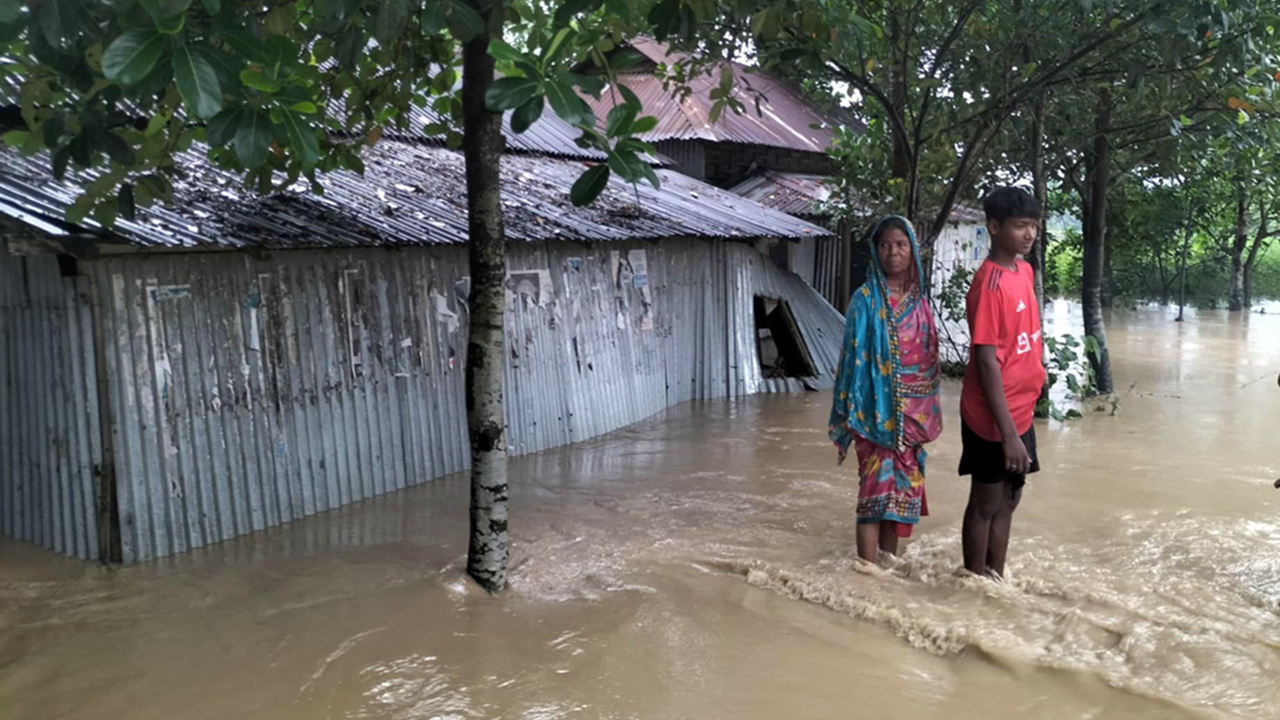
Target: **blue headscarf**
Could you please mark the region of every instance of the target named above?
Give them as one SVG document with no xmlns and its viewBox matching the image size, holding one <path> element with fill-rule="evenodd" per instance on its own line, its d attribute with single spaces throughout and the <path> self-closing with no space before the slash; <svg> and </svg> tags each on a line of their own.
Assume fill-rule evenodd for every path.
<svg viewBox="0 0 1280 720">
<path fill-rule="evenodd" d="M 897 335 L 897 321 L 913 312 L 922 300 L 920 288 L 924 277 L 914 229 L 908 220 L 892 214 L 881 219 L 867 236 L 871 254 L 867 281 L 853 295 L 846 314 L 846 327 L 840 363 L 837 369 L 829 433 L 839 451 L 841 463 L 857 434 L 885 448 L 902 449 L 903 425 L 903 390 L 901 380 L 901 363 Z M 875 241 L 880 228 L 895 218 L 904 224 L 910 241 L 916 270 L 915 288 L 903 300 L 894 313 L 884 270 L 880 263 Z"/>
</svg>

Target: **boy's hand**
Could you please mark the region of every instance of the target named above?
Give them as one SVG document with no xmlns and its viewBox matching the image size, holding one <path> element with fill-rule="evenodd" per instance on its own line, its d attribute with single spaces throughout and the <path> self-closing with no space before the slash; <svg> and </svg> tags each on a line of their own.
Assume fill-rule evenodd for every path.
<svg viewBox="0 0 1280 720">
<path fill-rule="evenodd" d="M 1015 436 L 1003 441 L 1003 446 L 1006 468 L 1009 472 L 1024 475 L 1030 471 L 1031 465 L 1030 455 L 1020 437 Z"/>
</svg>

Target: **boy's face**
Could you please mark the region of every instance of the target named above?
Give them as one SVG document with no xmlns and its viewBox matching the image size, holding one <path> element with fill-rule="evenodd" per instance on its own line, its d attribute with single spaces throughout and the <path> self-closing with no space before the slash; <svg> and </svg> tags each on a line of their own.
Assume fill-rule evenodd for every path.
<svg viewBox="0 0 1280 720">
<path fill-rule="evenodd" d="M 1036 240 L 1038 231 L 1038 218 L 1022 218 L 1014 217 L 1003 221 L 989 220 L 987 224 L 993 246 L 998 247 L 1007 252 L 1011 252 L 1024 256 L 1030 252 Z"/>
</svg>

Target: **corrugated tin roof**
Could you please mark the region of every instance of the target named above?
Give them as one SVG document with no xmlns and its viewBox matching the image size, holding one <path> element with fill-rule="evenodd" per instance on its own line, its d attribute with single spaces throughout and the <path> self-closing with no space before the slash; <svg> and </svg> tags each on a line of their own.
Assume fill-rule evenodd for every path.
<svg viewBox="0 0 1280 720">
<path fill-rule="evenodd" d="M 735 96 L 748 107 L 742 115 L 727 111 L 713 124 L 709 118 L 714 103 L 709 94 L 719 86 L 719 72 L 698 77 L 689 83 L 691 93 L 682 102 L 676 102 L 658 77 L 648 70 L 620 75 L 620 81 L 636 93 L 644 107 L 644 114 L 657 116 L 660 125 L 644 138 L 652 142 L 677 139 L 752 144 L 818 153 L 824 153 L 831 144 L 834 128 L 842 124 L 858 124 L 856 120 L 837 111 L 825 111 L 803 94 L 799 88 L 786 80 L 734 63 L 730 65 L 736 79 Z M 638 38 L 630 44 L 657 65 L 678 59 L 665 45 L 648 39 Z M 616 101 L 607 90 L 601 100 L 586 98 L 602 122 Z M 746 88 L 760 92 L 764 98 L 757 114 L 754 93 Z"/>
<path fill-rule="evenodd" d="M 113 233 L 118 239 L 145 247 L 229 249 L 248 247 L 277 248 L 380 246 L 465 243 L 467 236 L 464 163 L 461 155 L 443 148 L 386 140 L 365 152 L 366 173 L 362 176 L 343 170 L 319 176 L 326 194 L 315 197 L 304 185 L 265 198 L 244 190 L 239 178 L 210 164 L 199 147 L 183 154 L 178 164 L 187 174 L 175 187 L 175 205 L 140 209 L 136 221 L 118 220 Z M 512 241 L 663 239 L 673 237 L 744 239 L 761 237 L 796 238 L 828 234 L 825 230 L 669 170 L 657 170 L 664 185 L 659 192 L 646 184 L 635 188 L 615 178 L 597 202 L 585 209 L 570 204 L 568 191 L 586 166 L 583 162 L 532 156 L 509 155 L 503 159 L 503 200 L 507 235 Z M 75 187 L 52 180 L 46 155 L 27 158 L 4 151 L 0 182 L 0 213 L 32 225 L 75 231 L 60 220 L 78 192 Z M 81 174 L 78 182 L 90 181 L 93 174 Z"/>
<path fill-rule="evenodd" d="M 986 219 L 985 211 L 979 208 L 975 208 L 970 206 L 957 204 L 953 209 L 949 218 L 951 222 L 962 223 L 985 223 Z"/>
<path fill-rule="evenodd" d="M 734 193 L 772 209 L 792 215 L 815 215 L 815 203 L 825 201 L 830 195 L 830 189 L 824 185 L 827 176 L 766 171 L 753 176 L 729 190 Z"/>
</svg>

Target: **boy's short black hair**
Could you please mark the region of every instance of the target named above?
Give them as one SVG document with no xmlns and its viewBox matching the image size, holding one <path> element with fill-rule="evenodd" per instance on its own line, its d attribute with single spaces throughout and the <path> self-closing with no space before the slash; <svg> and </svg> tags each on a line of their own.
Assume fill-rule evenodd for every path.
<svg viewBox="0 0 1280 720">
<path fill-rule="evenodd" d="M 984 200 L 983 205 L 987 220 L 994 220 L 1001 223 L 1013 218 L 1022 219 L 1039 219 L 1042 214 L 1042 209 L 1038 201 L 1029 193 L 1022 189 L 1015 187 L 1000 187 L 988 194 Z"/>
</svg>

